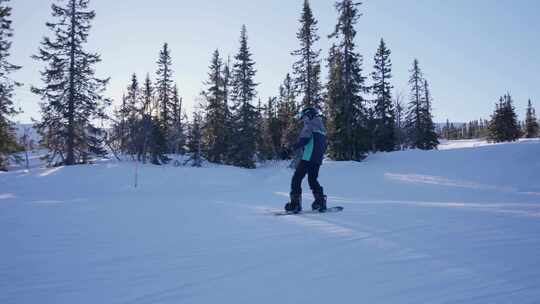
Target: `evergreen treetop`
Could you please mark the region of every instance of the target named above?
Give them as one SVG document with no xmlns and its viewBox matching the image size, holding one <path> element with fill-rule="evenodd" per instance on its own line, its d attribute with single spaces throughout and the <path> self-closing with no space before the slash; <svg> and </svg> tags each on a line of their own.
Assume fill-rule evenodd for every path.
<svg viewBox="0 0 540 304">
<path fill-rule="evenodd" d="M 375 96 L 374 115 L 375 122 L 374 139 L 374 149 L 380 151 L 392 151 L 395 147 L 395 118 L 394 107 L 391 94 L 392 86 L 390 83 L 392 66 L 390 58 L 391 51 L 387 48 L 383 39 L 381 39 L 380 44 L 374 58 L 374 70 L 372 73 L 372 78 L 374 83 L 372 87 L 372 92 Z"/>
<path fill-rule="evenodd" d="M 293 65 L 293 69 L 295 88 L 302 96 L 302 103 L 303 107 L 315 107 L 322 110 L 322 87 L 320 79 L 321 68 L 319 59 L 321 50 L 314 45 L 319 41 L 317 22 L 313 14 L 308 0 L 304 0 L 302 12 L 300 20 L 301 26 L 296 36 L 300 43 L 300 48 L 291 52 L 292 55 L 298 57 L 297 61 Z"/>
<path fill-rule="evenodd" d="M 525 137 L 528 138 L 533 138 L 538 137 L 539 133 L 539 126 L 535 112 L 535 110 L 532 105 L 531 100 L 529 99 L 526 113 L 525 128 Z"/>
<path fill-rule="evenodd" d="M 174 82 L 173 77 L 174 73 L 172 69 L 172 60 L 168 43 L 164 43 L 162 50 L 160 52 L 157 63 L 158 67 L 156 74 L 155 88 L 157 96 L 157 101 L 159 105 L 159 119 L 162 125 L 166 137 L 168 136 L 170 128 L 172 124 L 172 98 Z"/>
<path fill-rule="evenodd" d="M 235 56 L 235 62 L 233 66 L 233 80 L 232 84 L 233 88 L 232 92 L 235 105 L 253 102 L 257 95 L 256 88 L 258 84 L 254 82 L 254 76 L 256 75 L 255 62 L 251 59 L 252 55 L 249 49 L 248 44 L 247 28 L 243 24 L 241 31 L 240 44 L 240 48 L 238 52 Z"/>
</svg>

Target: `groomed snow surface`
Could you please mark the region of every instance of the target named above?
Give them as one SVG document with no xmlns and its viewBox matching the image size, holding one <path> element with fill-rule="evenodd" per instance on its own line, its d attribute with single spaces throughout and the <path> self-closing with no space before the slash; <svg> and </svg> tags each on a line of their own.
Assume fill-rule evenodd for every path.
<svg viewBox="0 0 540 304">
<path fill-rule="evenodd" d="M 139 188 L 133 188 L 134 163 L 108 161 L 93 165 L 47 169 L 35 168 L 0 174 L 0 303 L 131 303 L 413 303 L 540 303 L 540 140 L 498 145 L 469 145 L 445 143 L 447 150 L 380 153 L 371 156 L 364 162 L 325 162 L 319 177 L 329 196 L 329 205 L 340 205 L 346 208 L 340 213 L 276 217 L 269 213 L 280 210 L 286 201 L 292 171 L 283 163 L 270 164 L 255 170 L 210 165 L 200 168 L 143 165 L 139 167 Z M 304 208 L 309 207 L 313 199 L 304 183 Z"/>
</svg>

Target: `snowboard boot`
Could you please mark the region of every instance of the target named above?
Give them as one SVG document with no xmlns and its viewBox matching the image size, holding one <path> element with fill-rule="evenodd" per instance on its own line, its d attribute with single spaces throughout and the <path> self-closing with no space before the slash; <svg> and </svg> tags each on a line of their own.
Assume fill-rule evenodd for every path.
<svg viewBox="0 0 540 304">
<path fill-rule="evenodd" d="M 315 192 L 313 193 L 315 200 L 312 205 L 312 210 L 317 210 L 320 212 L 325 212 L 327 209 L 327 203 L 326 205 L 327 200 L 327 196 L 325 195 L 321 192 Z"/>
<path fill-rule="evenodd" d="M 290 197 L 290 202 L 285 205 L 285 211 L 297 214 L 298 213 L 302 211 L 301 200 L 301 195 L 291 194 Z"/>
</svg>

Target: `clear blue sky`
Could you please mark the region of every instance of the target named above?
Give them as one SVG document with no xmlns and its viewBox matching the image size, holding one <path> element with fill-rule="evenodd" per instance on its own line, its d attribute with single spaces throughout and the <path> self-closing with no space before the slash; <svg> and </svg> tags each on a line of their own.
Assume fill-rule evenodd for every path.
<svg viewBox="0 0 540 304">
<path fill-rule="evenodd" d="M 361 10 L 364 14 L 358 25 L 357 46 L 364 58 L 365 74 L 372 71 L 373 55 L 382 36 L 392 51 L 394 89 L 408 97 L 407 80 L 410 67 L 414 58 L 418 58 L 432 89 L 435 121 L 465 121 L 489 116 L 498 97 L 509 91 L 514 96 L 519 116 L 523 117 L 527 100 L 530 97 L 540 112 L 540 23 L 538 19 L 540 0 L 451 0 L 365 0 Z M 103 61 L 97 68 L 98 75 L 112 78 L 107 92 L 118 104 L 132 73 L 136 72 L 141 80 L 148 71 L 153 77 L 159 51 L 164 42 L 168 42 L 172 51 L 174 69 L 181 94 L 189 110 L 196 103 L 208 70 L 211 53 L 218 47 L 223 55 L 234 55 L 237 49 L 241 24 L 247 24 L 250 46 L 257 64 L 258 95 L 264 100 L 275 95 L 284 75 L 291 70 L 293 59 L 289 52 L 298 47 L 296 35 L 303 0 L 151 0 L 91 0 L 91 6 L 97 12 L 87 49 L 101 53 Z M 49 35 L 44 22 L 52 20 L 50 6 L 53 0 L 11 0 L 15 33 L 11 61 L 24 67 L 12 76 L 26 85 L 17 91 L 16 101 L 26 112 L 15 119 L 25 122 L 39 117 L 38 99 L 29 92 L 30 84 L 41 85 L 39 73 L 41 65 L 29 58 L 37 52 L 42 36 Z M 312 9 L 319 22 L 320 46 L 323 50 L 322 55 L 326 58 L 329 42 L 326 36 L 332 31 L 337 17 L 332 0 L 311 0 Z"/>
</svg>

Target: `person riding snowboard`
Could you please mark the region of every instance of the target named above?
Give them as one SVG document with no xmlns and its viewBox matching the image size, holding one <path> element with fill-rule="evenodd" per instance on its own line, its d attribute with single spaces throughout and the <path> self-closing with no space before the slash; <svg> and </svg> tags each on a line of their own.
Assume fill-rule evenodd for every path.
<svg viewBox="0 0 540 304">
<path fill-rule="evenodd" d="M 303 148 L 302 160 L 298 163 L 291 182 L 290 202 L 285 205 L 285 210 L 288 212 L 299 213 L 302 209 L 301 199 L 302 195 L 301 183 L 306 174 L 308 175 L 308 181 L 315 200 L 312 205 L 312 209 L 321 212 L 325 212 L 327 208 L 326 205 L 326 197 L 321 186 L 317 180 L 321 164 L 327 147 L 326 140 L 326 129 L 318 110 L 311 107 L 307 107 L 298 115 L 304 124 L 297 143 L 288 148 L 288 153 Z"/>
</svg>

